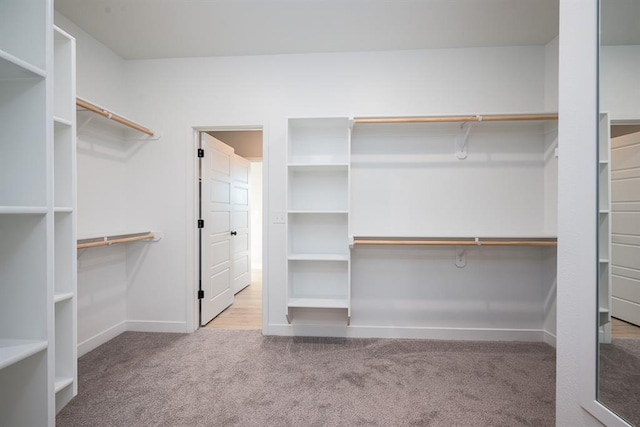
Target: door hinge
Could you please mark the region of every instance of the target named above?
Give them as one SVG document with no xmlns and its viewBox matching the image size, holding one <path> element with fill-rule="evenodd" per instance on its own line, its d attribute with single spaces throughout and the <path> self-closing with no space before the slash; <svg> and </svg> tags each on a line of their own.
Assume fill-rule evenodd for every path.
<svg viewBox="0 0 640 427">
<path fill-rule="evenodd" d="M 198 290 L 198 299 L 204 299 L 204 290 Z"/>
<path fill-rule="evenodd" d="M 204 228 L 204 220 L 202 219 L 198 219 L 197 223 L 197 227 L 200 229 Z"/>
<path fill-rule="evenodd" d="M 197 157 L 200 158 L 204 158 L 205 152 L 204 154 L 204 149 L 200 148 L 198 148 L 197 151 Z"/>
</svg>

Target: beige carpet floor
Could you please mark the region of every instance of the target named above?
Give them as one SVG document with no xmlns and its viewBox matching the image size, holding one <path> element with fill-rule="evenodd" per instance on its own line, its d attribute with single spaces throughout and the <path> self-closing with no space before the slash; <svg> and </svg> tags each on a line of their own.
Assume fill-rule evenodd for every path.
<svg viewBox="0 0 640 427">
<path fill-rule="evenodd" d="M 79 394 L 57 417 L 57 426 L 423 426 L 553 426 L 555 409 L 555 351 L 550 346 L 540 343 L 455 342 L 447 341 L 263 337 L 258 331 L 211 329 L 202 329 L 190 335 L 126 332 L 79 359 Z"/>
</svg>

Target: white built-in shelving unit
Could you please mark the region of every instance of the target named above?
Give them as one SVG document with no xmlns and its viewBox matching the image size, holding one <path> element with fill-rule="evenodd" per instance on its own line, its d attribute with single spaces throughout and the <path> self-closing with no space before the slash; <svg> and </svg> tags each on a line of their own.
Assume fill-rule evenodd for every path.
<svg viewBox="0 0 640 427">
<path fill-rule="evenodd" d="M 53 176 L 54 184 L 53 202 L 54 210 L 54 288 L 55 380 L 54 387 L 56 412 L 60 411 L 77 393 L 77 277 L 76 242 L 76 130 L 75 101 L 75 38 L 54 26 L 53 46 L 54 64 L 54 86 L 53 91 L 54 113 L 54 172 Z"/>
<path fill-rule="evenodd" d="M 287 319 L 292 320 L 292 310 L 298 308 L 346 309 L 347 319 L 350 315 L 350 255 L 348 241 L 350 163 L 350 121 L 345 118 L 316 118 L 310 119 L 290 119 L 288 130 L 288 216 L 288 284 Z"/>
<path fill-rule="evenodd" d="M 75 322 L 75 137 L 73 108 L 74 68 L 74 41 L 62 32 L 54 31 L 52 23 L 52 2 L 44 0 L 0 2 L 2 25 L 0 33 L 0 406 L 0 426 L 38 426 L 55 425 L 56 401 L 59 409 L 76 393 Z"/>
<path fill-rule="evenodd" d="M 375 306 L 381 316 L 394 315 L 393 321 L 410 327 L 476 330 L 483 321 L 493 336 L 520 329 L 523 337 L 538 337 L 552 343 L 555 339 L 555 277 L 557 230 L 557 113 L 447 116 L 388 118 L 289 119 L 288 150 L 288 281 L 287 320 L 293 321 L 292 309 L 347 308 L 349 321 L 362 312 L 366 318 Z M 422 300 L 427 294 L 444 301 L 432 315 L 424 311 L 392 314 L 387 307 L 415 297 L 414 305 L 428 307 L 437 300 Z M 487 305 L 478 309 L 479 321 L 464 324 L 467 307 Z M 392 289 L 414 281 L 415 292 L 395 296 Z M 435 313 L 447 306 L 463 311 L 457 316 L 454 310 L 438 317 Z M 356 307 L 352 303 L 351 290 L 356 285 L 360 290 Z M 499 310 L 505 310 L 505 316 L 515 319 L 496 322 Z M 519 318 L 509 307 L 520 306 L 525 313 Z M 383 265 L 388 267 L 381 276 L 370 273 Z M 313 315 L 300 317 L 322 323 L 321 317 Z M 481 296 L 463 304 L 472 292 Z M 473 265 L 467 268 L 466 254 L 471 254 Z M 465 290 L 464 283 L 475 283 L 475 287 Z M 499 265 L 505 273 L 495 273 Z M 428 275 L 415 275 L 424 270 Z"/>
<path fill-rule="evenodd" d="M 611 289 L 612 285 L 611 278 L 611 223 L 612 219 L 611 204 L 611 167 L 610 121 L 607 113 L 601 113 L 599 123 L 599 136 L 598 141 L 599 147 L 598 166 L 599 170 L 598 195 L 598 225 L 599 229 L 598 238 L 598 255 L 599 259 L 598 268 L 599 312 L 600 343 L 611 343 Z"/>
</svg>

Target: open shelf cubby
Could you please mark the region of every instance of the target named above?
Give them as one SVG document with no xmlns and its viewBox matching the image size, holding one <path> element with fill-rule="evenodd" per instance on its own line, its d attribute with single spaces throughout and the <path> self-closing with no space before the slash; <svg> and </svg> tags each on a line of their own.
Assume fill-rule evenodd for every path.
<svg viewBox="0 0 640 427">
<path fill-rule="evenodd" d="M 15 206 L 33 207 L 46 205 L 46 174 L 47 170 L 46 159 L 47 152 L 44 148 L 43 143 L 47 138 L 46 107 L 46 82 L 42 78 L 16 79 L 2 79 L 0 74 L 0 126 L 2 130 L 2 142 L 0 146 L 0 207 Z"/>
<path fill-rule="evenodd" d="M 347 164 L 349 157 L 349 123 L 347 118 L 321 118 L 307 119 L 289 119 L 289 164 Z"/>
<path fill-rule="evenodd" d="M 314 256 L 320 259 L 343 259 L 348 256 L 349 251 L 347 229 L 347 214 L 339 213 L 298 213 L 289 215 L 288 221 L 289 225 L 289 253 L 290 257 L 306 255 L 308 260 L 308 256 Z"/>
<path fill-rule="evenodd" d="M 6 1 L 0 2 L 0 39 L 0 50 L 33 66 L 45 70 L 47 65 L 46 43 L 47 33 L 48 2 L 44 2 L 40 0 L 21 0 L 19 1 Z"/>
<path fill-rule="evenodd" d="M 38 403 L 47 402 L 48 397 L 47 374 L 47 351 L 40 350 L 12 365 L 0 370 L 0 393 L 0 411 L 2 426 L 41 426 L 54 425 L 48 423 L 48 405 Z"/>
<path fill-rule="evenodd" d="M 0 216 L 0 284 L 0 339 L 46 340 L 47 334 L 46 320 L 47 312 L 47 241 L 46 216 L 38 214 L 30 215 L 6 214 Z"/>
<path fill-rule="evenodd" d="M 348 167 L 344 166 L 302 167 L 289 167 L 289 211 L 348 211 Z"/>
<path fill-rule="evenodd" d="M 291 285 L 290 289 L 288 307 L 333 308 L 348 308 L 349 270 L 347 261 L 303 261 L 289 260 L 289 281 Z"/>
</svg>

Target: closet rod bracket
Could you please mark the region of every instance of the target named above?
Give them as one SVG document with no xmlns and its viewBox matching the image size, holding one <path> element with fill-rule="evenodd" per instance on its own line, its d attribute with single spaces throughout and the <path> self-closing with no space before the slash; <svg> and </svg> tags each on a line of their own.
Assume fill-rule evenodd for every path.
<svg viewBox="0 0 640 427">
<path fill-rule="evenodd" d="M 466 265 L 466 248 L 457 246 L 455 248 L 456 254 L 455 263 L 456 267 L 460 268 L 464 268 Z"/>
<path fill-rule="evenodd" d="M 468 141 L 469 137 L 474 124 L 474 122 L 464 122 L 460 125 L 460 129 L 464 131 L 464 133 L 456 138 L 456 157 L 460 160 L 467 159 L 468 149 L 467 151 Z M 482 122 L 483 118 L 481 115 L 475 115 L 476 122 Z M 466 125 L 466 130 L 464 129 Z"/>
<path fill-rule="evenodd" d="M 78 125 L 76 131 L 78 134 L 91 122 L 94 117 L 95 116 L 89 116 L 83 123 Z"/>
</svg>

